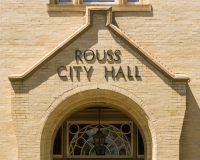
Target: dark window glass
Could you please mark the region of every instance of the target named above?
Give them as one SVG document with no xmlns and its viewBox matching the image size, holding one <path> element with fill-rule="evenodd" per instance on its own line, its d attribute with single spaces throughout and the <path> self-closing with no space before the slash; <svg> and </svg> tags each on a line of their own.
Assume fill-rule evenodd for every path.
<svg viewBox="0 0 200 160">
<path fill-rule="evenodd" d="M 114 2 L 114 0 L 83 0 L 83 2 Z"/>
<path fill-rule="evenodd" d="M 56 155 L 61 155 L 62 154 L 61 149 L 62 151 L 61 147 L 62 149 L 62 127 L 59 128 L 61 129 L 59 129 L 55 138 L 53 149 L 53 154 Z"/>
<path fill-rule="evenodd" d="M 144 155 L 144 145 L 142 137 L 140 132 L 138 129 L 138 155 Z"/>
<path fill-rule="evenodd" d="M 131 129 L 129 125 L 128 124 L 124 124 L 122 127 L 122 131 L 125 133 L 129 133 Z"/>
<path fill-rule="evenodd" d="M 139 0 L 127 0 L 127 2 L 139 2 Z"/>
<path fill-rule="evenodd" d="M 74 150 L 74 155 L 80 155 L 81 153 L 81 147 L 80 149 L 77 145 Z"/>
<path fill-rule="evenodd" d="M 71 2 L 71 0 L 59 0 L 59 2 Z"/>
</svg>

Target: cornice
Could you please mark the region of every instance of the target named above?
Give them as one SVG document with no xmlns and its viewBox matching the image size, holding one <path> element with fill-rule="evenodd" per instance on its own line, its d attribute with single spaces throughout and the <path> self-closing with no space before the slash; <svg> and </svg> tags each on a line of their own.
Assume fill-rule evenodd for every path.
<svg viewBox="0 0 200 160">
<path fill-rule="evenodd" d="M 93 14 L 91 14 L 95 11 L 105 11 L 106 13 L 106 27 L 116 35 L 126 44 L 132 49 L 145 59 L 147 61 L 151 64 L 164 75 L 171 81 L 174 82 L 186 82 L 190 79 L 187 75 L 183 74 L 178 74 L 174 73 L 171 71 L 169 69 L 156 59 L 156 57 L 146 51 L 139 45 L 134 41 L 132 40 L 126 35 L 117 27 L 112 23 L 112 7 L 108 6 L 92 6 L 86 8 L 86 23 L 74 33 L 57 46 L 45 56 L 25 72 L 22 74 L 13 74 L 8 77 L 11 83 L 12 82 L 23 82 L 27 80 L 29 78 L 37 71 L 49 61 L 53 58 L 65 48 L 71 44 L 73 42 L 79 37 L 92 27 L 93 23 Z"/>
</svg>

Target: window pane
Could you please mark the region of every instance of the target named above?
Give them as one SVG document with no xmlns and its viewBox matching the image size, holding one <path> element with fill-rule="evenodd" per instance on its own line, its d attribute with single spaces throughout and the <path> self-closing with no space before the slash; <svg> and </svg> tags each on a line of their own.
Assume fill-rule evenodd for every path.
<svg viewBox="0 0 200 160">
<path fill-rule="evenodd" d="M 71 0 L 59 0 L 59 2 L 71 2 Z"/>
<path fill-rule="evenodd" d="M 61 147 L 62 149 L 62 127 L 59 128 L 61 129 L 59 129 L 55 138 L 53 149 L 53 154 L 56 155 L 61 155 L 62 154 L 61 149 L 62 151 Z"/>
<path fill-rule="evenodd" d="M 139 0 L 127 0 L 127 2 L 139 2 Z"/>
<path fill-rule="evenodd" d="M 138 129 L 138 155 L 144 155 L 144 145 L 142 137 L 140 132 Z"/>
<path fill-rule="evenodd" d="M 105 155 L 109 156 L 117 155 L 130 156 L 131 154 L 131 134 L 132 136 L 131 127 L 131 123 L 126 123 L 122 124 L 118 123 L 114 124 L 110 124 L 106 123 L 107 124 L 101 124 L 100 126 L 100 130 L 101 130 L 103 134 L 107 135 L 105 142 L 106 151 Z M 94 141 L 92 136 L 98 131 L 98 124 L 84 124 L 72 123 L 67 125 L 69 125 L 69 132 L 68 130 L 69 138 L 69 145 L 70 151 L 69 155 L 74 155 L 91 156 L 95 156 L 96 152 L 94 146 Z"/>
<path fill-rule="evenodd" d="M 83 0 L 83 2 L 114 2 L 114 0 Z"/>
</svg>

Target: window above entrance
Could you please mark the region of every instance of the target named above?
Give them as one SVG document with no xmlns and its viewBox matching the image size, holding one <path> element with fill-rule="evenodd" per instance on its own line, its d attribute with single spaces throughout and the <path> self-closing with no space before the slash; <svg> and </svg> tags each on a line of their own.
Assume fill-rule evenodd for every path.
<svg viewBox="0 0 200 160">
<path fill-rule="evenodd" d="M 101 116 L 100 129 L 104 135 L 106 135 L 104 147 L 106 148 L 104 155 L 96 155 L 94 140 L 93 136 L 97 133 L 99 126 L 99 121 L 97 121 L 98 114 L 98 109 L 93 107 L 91 108 L 84 109 L 75 113 L 65 121 L 57 132 L 54 142 L 53 149 L 53 160 L 65 160 L 63 159 L 75 160 L 79 159 L 80 160 L 89 160 L 89 159 L 93 160 L 95 159 L 100 160 L 111 159 L 109 160 L 117 159 L 121 160 L 126 159 L 126 160 L 137 159 L 143 160 L 145 154 L 144 151 L 144 142 L 139 130 L 134 122 L 125 114 L 115 109 L 110 108 L 106 107 L 101 110 Z"/>
<path fill-rule="evenodd" d="M 86 6 L 100 6 L 105 5 L 103 6 L 108 6 L 112 7 L 112 10 L 115 11 L 137 11 L 151 11 L 151 5 L 149 4 L 149 0 L 50 0 L 50 4 L 47 4 L 47 11 L 54 12 L 52 11 L 58 12 L 56 11 L 68 12 L 79 11 L 85 12 L 86 10 Z"/>
<path fill-rule="evenodd" d="M 104 4 L 108 3 L 123 4 L 132 2 L 134 4 L 148 4 L 148 1 L 146 0 L 55 0 L 56 1 L 53 3 L 57 4 L 61 4 L 68 3 L 70 2 L 74 4 L 75 3 L 81 4 L 86 3 L 97 3 Z"/>
<path fill-rule="evenodd" d="M 104 4 L 109 3 L 117 3 L 117 0 L 80 0 L 81 5 L 83 3 L 100 3 Z M 131 2 L 135 4 L 140 4 L 138 3 L 143 4 L 143 0 L 126 0 L 123 2 L 127 3 L 131 3 Z M 73 0 L 59 0 L 55 2 L 58 4 L 62 4 L 72 2 L 73 4 Z"/>
<path fill-rule="evenodd" d="M 100 125 L 101 130 L 103 134 L 107 135 L 105 142 L 106 149 L 104 158 L 120 156 L 121 158 L 124 157 L 132 157 L 132 131 L 131 133 L 132 128 L 132 124 L 131 122 L 123 123 L 111 123 L 107 122 Z M 93 139 L 93 135 L 98 131 L 98 123 L 92 123 L 87 124 L 77 123 L 68 123 L 68 129 L 69 127 L 68 134 L 69 138 L 68 139 L 69 144 L 68 148 L 69 154 L 68 152 L 68 157 L 84 157 L 97 156 L 95 150 Z"/>
</svg>

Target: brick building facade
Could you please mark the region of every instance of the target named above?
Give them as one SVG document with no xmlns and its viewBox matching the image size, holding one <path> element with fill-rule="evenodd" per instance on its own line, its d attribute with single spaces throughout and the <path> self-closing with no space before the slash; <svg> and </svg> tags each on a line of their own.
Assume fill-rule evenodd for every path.
<svg viewBox="0 0 200 160">
<path fill-rule="evenodd" d="M 113 3 L 85 3 L 81 1 L 75 1 L 61 4 L 57 1 L 40 0 L 28 1 L 21 0 L 15 1 L 8 0 L 0 2 L 1 10 L 1 33 L 0 44 L 1 56 L 0 60 L 1 68 L 0 113 L 1 117 L 0 122 L 0 160 L 25 160 L 90 159 L 114 159 L 175 160 L 200 160 L 200 110 L 199 106 L 200 100 L 200 67 L 199 63 L 200 57 L 200 18 L 199 14 L 200 4 L 197 0 L 189 1 L 184 0 L 174 1 L 143 0 L 136 3 L 127 3 L 123 1 L 117 1 Z M 111 134 L 116 134 L 121 141 L 113 140 L 117 147 L 113 150 L 107 145 L 108 155 L 97 156 L 92 154 L 93 143 L 86 142 L 91 149 L 84 152 L 84 145 L 78 147 L 81 151 L 76 150 L 76 144 L 71 150 L 70 135 L 70 126 L 83 124 L 87 125 L 95 124 L 98 119 L 96 107 L 100 107 L 102 111 L 102 128 Z M 61 153 L 55 156 L 54 149 L 56 138 L 61 127 Z M 141 134 L 144 147 L 144 153 L 140 153 L 138 134 Z M 130 126 L 130 139 L 123 129 L 124 124 Z M 121 128 L 107 129 L 116 126 L 121 124 Z M 81 132 L 81 127 L 76 133 Z"/>
</svg>

